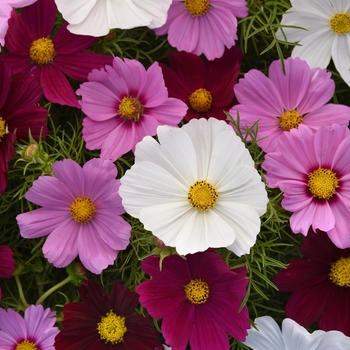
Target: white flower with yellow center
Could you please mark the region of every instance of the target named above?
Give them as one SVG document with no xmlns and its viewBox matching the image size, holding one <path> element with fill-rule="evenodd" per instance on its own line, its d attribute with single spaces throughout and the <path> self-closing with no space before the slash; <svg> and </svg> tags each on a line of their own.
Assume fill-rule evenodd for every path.
<svg viewBox="0 0 350 350">
<path fill-rule="evenodd" d="M 147 136 L 136 146 L 135 163 L 121 179 L 120 195 L 123 201 L 123 205 L 129 214 L 140 219 L 146 229 L 150 231 L 167 245 L 176 248 L 179 254 L 185 255 L 205 250 L 210 247 L 215 248 L 226 247 L 238 255 L 246 254 L 254 244 L 260 229 L 260 216 L 265 213 L 268 200 L 264 184 L 247 149 L 231 127 L 222 121 L 210 117 L 210 119 L 194 119 L 181 128 L 159 126 L 157 132 L 159 143 L 151 137 Z"/>
<path fill-rule="evenodd" d="M 285 40 L 292 42 L 298 42 L 300 46 L 295 46 L 292 53 L 292 57 L 299 57 L 307 62 L 311 68 L 319 67 L 326 68 L 332 57 L 335 67 L 345 82 L 350 86 L 350 0 L 291 0 L 292 7 L 282 18 L 283 31 L 286 37 L 286 39 L 279 29 L 277 35 L 278 39 Z M 284 27 L 286 26 L 302 27 L 298 28 Z"/>
</svg>

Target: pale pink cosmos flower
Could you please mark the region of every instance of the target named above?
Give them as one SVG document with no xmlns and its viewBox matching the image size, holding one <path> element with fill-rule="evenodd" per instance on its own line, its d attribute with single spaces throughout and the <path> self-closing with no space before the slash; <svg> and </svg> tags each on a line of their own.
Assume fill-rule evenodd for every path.
<svg viewBox="0 0 350 350">
<path fill-rule="evenodd" d="M 83 121 L 83 137 L 86 142 L 86 147 L 91 150 L 101 149 L 101 158 L 108 159 L 114 161 L 131 150 L 134 151 L 137 143 L 142 140 L 144 136 L 154 136 L 159 125 L 177 126 L 187 112 L 187 104 L 177 99 L 168 97 L 168 92 L 164 82 L 162 71 L 157 62 L 153 63 L 147 71 L 138 60 L 122 59 L 115 57 L 112 66 L 106 65 L 104 69 L 92 71 L 88 77 L 88 82 L 82 84 L 76 94 L 82 96 L 81 106 L 83 112 L 88 116 Z"/>
<path fill-rule="evenodd" d="M 322 126 L 314 134 L 308 126 L 300 125 L 298 129 L 293 129 L 288 133 L 284 133 L 280 136 L 279 151 L 268 153 L 262 166 L 267 172 L 266 176 L 267 186 L 280 189 L 284 196 L 282 203 L 283 208 L 293 213 L 290 219 L 290 226 L 294 233 L 301 233 L 306 236 L 311 226 L 314 231 L 318 229 L 327 232 L 328 236 L 338 248 L 350 248 L 350 235 L 349 231 L 350 209 L 350 132 L 347 126 L 340 126 L 335 124 L 331 126 Z"/>
<path fill-rule="evenodd" d="M 321 126 L 336 124 L 347 126 L 350 119 L 350 107 L 342 105 L 327 104 L 334 94 L 335 84 L 330 75 L 325 69 L 317 68 L 311 69 L 306 62 L 298 58 L 289 58 L 284 61 L 285 73 L 283 71 L 281 61 L 277 60 L 272 63 L 269 68 L 269 76 L 267 77 L 261 72 L 254 69 L 249 71 L 234 87 L 235 94 L 240 104 L 231 108 L 230 113 L 236 120 L 238 111 L 242 132 L 247 127 L 251 127 L 258 120 L 258 145 L 266 152 L 277 151 L 279 139 L 283 134 L 302 124 L 306 125 L 315 131 Z"/>
<path fill-rule="evenodd" d="M 0 308 L 0 349 L 28 349 L 53 350 L 55 349 L 54 345 L 55 337 L 59 332 L 58 327 L 53 327 L 56 321 L 56 312 L 53 312 L 49 309 L 44 309 L 42 305 L 30 305 L 25 311 L 24 318 L 12 309 L 7 310 Z"/>
<path fill-rule="evenodd" d="M 40 176 L 25 195 L 26 199 L 43 207 L 30 212 L 17 215 L 17 221 L 23 238 L 36 238 L 48 235 L 43 248 L 44 255 L 55 267 L 66 267 L 79 255 L 81 261 L 85 268 L 98 275 L 109 265 L 113 264 L 117 255 L 117 251 L 125 249 L 129 243 L 131 228 L 129 224 L 120 216 L 124 211 L 119 194 L 120 180 L 116 180 L 117 170 L 112 161 L 95 158 L 86 163 L 81 167 L 71 159 L 55 162 L 52 167 L 54 176 Z"/>
<path fill-rule="evenodd" d="M 225 47 L 230 48 L 235 45 L 237 38 L 237 28 L 238 24 L 237 17 L 242 18 L 246 17 L 248 14 L 247 4 L 245 0 L 173 0 L 169 9 L 166 24 L 154 30 L 157 35 L 168 34 L 168 42 L 179 51 L 185 51 L 199 55 L 204 54 L 209 61 L 220 57 L 224 54 Z"/>
<path fill-rule="evenodd" d="M 1 46 L 5 46 L 5 38 L 8 28 L 8 21 L 11 16 L 11 11 L 12 13 L 13 8 L 21 8 L 32 4 L 38 0 L 1 0 L 0 5 L 0 52 L 1 50 Z"/>
</svg>

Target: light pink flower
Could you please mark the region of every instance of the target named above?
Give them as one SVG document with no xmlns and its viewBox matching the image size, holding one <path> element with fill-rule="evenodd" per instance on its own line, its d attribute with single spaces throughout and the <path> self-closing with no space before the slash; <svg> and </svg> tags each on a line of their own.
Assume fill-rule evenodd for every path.
<svg viewBox="0 0 350 350">
<path fill-rule="evenodd" d="M 165 24 L 154 31 L 158 35 L 168 34 L 168 42 L 180 51 L 185 51 L 199 55 L 204 54 L 210 61 L 223 55 L 225 47 L 230 48 L 235 45 L 235 40 L 237 40 L 237 17 L 243 18 L 249 15 L 246 0 L 202 0 L 198 1 L 188 0 L 173 0 L 168 12 L 168 18 Z"/>
<path fill-rule="evenodd" d="M 8 28 L 8 21 L 11 16 L 11 11 L 12 13 L 13 8 L 21 8 L 29 5 L 32 4 L 38 0 L 1 0 L 0 7 L 0 52 L 1 50 L 1 46 L 5 46 L 5 38 Z"/>
<path fill-rule="evenodd" d="M 239 115 L 241 128 L 251 127 L 258 119 L 258 145 L 266 152 L 273 152 L 278 150 L 278 141 L 281 135 L 302 124 L 306 125 L 315 131 L 322 125 L 338 124 L 347 126 L 350 119 L 350 108 L 343 105 L 326 104 L 333 96 L 335 89 L 335 83 L 331 78 L 331 74 L 324 69 L 317 68 L 311 69 L 306 62 L 299 59 L 288 58 L 284 61 L 285 67 L 285 75 L 283 71 L 281 61 L 273 61 L 269 69 L 269 78 L 257 70 L 251 70 L 235 85 L 234 92 L 240 104 L 233 107 L 230 112 L 234 119 Z"/>
<path fill-rule="evenodd" d="M 168 98 L 168 92 L 165 86 L 161 68 L 157 63 L 152 64 L 147 71 L 139 61 L 114 57 L 113 66 L 106 65 L 104 69 L 92 71 L 88 77 L 88 82 L 82 84 L 76 94 L 82 96 L 82 111 L 88 116 L 83 121 L 83 137 L 86 142 L 86 147 L 91 150 L 101 149 L 101 157 L 114 161 L 131 150 L 134 151 L 136 144 L 148 135 L 152 136 L 156 134 L 157 126 L 163 125 L 177 126 L 187 112 L 187 107 L 185 103 L 175 98 Z"/>
<path fill-rule="evenodd" d="M 280 137 L 279 152 L 272 152 L 267 154 L 262 166 L 267 172 L 266 178 L 268 186 L 274 188 L 278 187 L 285 193 L 281 205 L 287 210 L 293 212 L 289 222 L 293 232 L 307 235 L 310 225 L 314 231 L 318 229 L 326 232 L 335 245 L 340 248 L 350 247 L 350 235 L 349 231 L 350 211 L 350 134 L 348 127 L 335 124 L 331 126 L 322 126 L 314 134 L 308 126 L 300 125 L 298 129 L 293 129 L 288 133 L 283 133 Z"/>
<path fill-rule="evenodd" d="M 68 159 L 54 163 L 52 167 L 55 177 L 49 176 L 42 176 L 34 182 L 32 187 L 27 193 L 25 198 L 43 207 L 27 213 L 18 215 L 17 219 L 22 237 L 27 238 L 35 238 L 49 235 L 43 247 L 43 252 L 46 258 L 57 267 L 64 267 L 68 265 L 79 255 L 82 264 L 93 273 L 99 274 L 116 259 L 117 251 L 125 249 L 129 242 L 131 227 L 120 215 L 125 212 L 118 193 L 120 181 L 116 180 L 117 170 L 112 161 L 95 158 L 85 163 L 82 169 L 74 160 Z"/>
<path fill-rule="evenodd" d="M 53 327 L 56 321 L 56 312 L 53 312 L 49 309 L 44 309 L 42 305 L 31 305 L 25 310 L 24 319 L 18 313 L 11 309 L 5 310 L 0 308 L 0 349 L 32 349 L 53 350 L 55 349 L 54 344 L 55 336 L 59 333 L 59 329 L 57 327 Z"/>
</svg>

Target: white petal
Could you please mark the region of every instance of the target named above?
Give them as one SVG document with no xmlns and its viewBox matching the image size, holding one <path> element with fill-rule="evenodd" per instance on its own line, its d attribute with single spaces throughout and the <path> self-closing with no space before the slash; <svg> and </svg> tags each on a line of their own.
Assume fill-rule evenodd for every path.
<svg viewBox="0 0 350 350">
<path fill-rule="evenodd" d="M 332 48 L 332 57 L 336 68 L 343 79 L 350 87 L 350 34 L 345 35 L 336 35 Z"/>
<path fill-rule="evenodd" d="M 81 22 L 85 19 L 96 4 L 96 2 L 100 2 L 100 0 L 73 0 L 75 1 L 69 0 L 55 0 L 57 7 L 59 12 L 61 12 L 64 19 L 71 24 L 76 24 Z"/>
<path fill-rule="evenodd" d="M 136 164 L 129 170 L 125 174 L 121 179 L 121 185 L 119 191 L 119 193 L 122 198 L 122 203 L 126 211 L 131 215 L 138 218 L 140 217 L 140 212 L 142 208 L 175 202 L 181 203 L 179 202 L 187 203 L 187 197 L 188 187 L 186 187 L 182 184 L 173 176 L 165 170 L 157 165 L 149 162 L 141 162 Z"/>
<path fill-rule="evenodd" d="M 254 350 L 285 350 L 284 344 L 282 338 L 281 332 L 277 324 L 270 316 L 265 316 L 256 318 L 254 322 L 258 330 L 252 327 L 248 331 L 248 336 L 243 344 L 248 346 Z"/>
<path fill-rule="evenodd" d="M 160 27 L 166 23 L 167 17 L 167 13 L 172 2 L 172 0 L 161 0 L 163 1 L 155 0 L 132 0 L 136 5 L 146 13 L 150 16 L 151 20 L 147 25 L 151 29 Z"/>
<path fill-rule="evenodd" d="M 334 40 L 335 34 L 329 29 L 325 30 L 315 33 L 301 40 L 299 43 L 302 46 L 297 46 L 293 48 L 292 54 L 292 58 L 299 57 L 307 62 L 312 69 L 318 67 L 322 68 L 326 68 L 330 62 L 332 45 Z"/>
</svg>

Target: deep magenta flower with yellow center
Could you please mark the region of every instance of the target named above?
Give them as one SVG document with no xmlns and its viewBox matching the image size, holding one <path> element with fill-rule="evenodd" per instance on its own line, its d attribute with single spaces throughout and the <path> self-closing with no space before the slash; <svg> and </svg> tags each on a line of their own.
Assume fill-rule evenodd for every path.
<svg viewBox="0 0 350 350">
<path fill-rule="evenodd" d="M 54 342 L 55 336 L 59 333 L 59 329 L 57 327 L 53 327 L 56 321 L 56 312 L 53 312 L 49 309 L 44 309 L 42 305 L 30 305 L 25 311 L 24 318 L 18 313 L 11 309 L 7 310 L 0 308 L 0 349 L 27 350 L 55 350 Z"/>
<path fill-rule="evenodd" d="M 86 81 L 88 73 L 94 68 L 100 68 L 107 64 L 111 64 L 114 57 L 95 53 L 83 51 L 95 43 L 99 39 L 91 36 L 74 35 L 67 30 L 67 23 L 63 24 L 57 31 L 55 35 L 51 36 L 56 19 L 57 9 L 54 0 L 39 0 L 33 4 L 22 9 L 21 16 L 14 11 L 9 21 L 9 28 L 5 40 L 9 53 L 1 54 L 0 58 L 9 64 L 14 74 L 24 71 L 31 71 L 40 82 L 43 95 L 51 102 L 80 108 L 77 98 L 65 75 L 79 81 Z"/>
<path fill-rule="evenodd" d="M 289 132 L 281 135 L 279 145 L 279 151 L 268 153 L 262 166 L 267 171 L 266 178 L 268 187 L 279 188 L 283 193 L 282 207 L 293 213 L 290 219 L 290 225 L 293 232 L 307 235 L 309 228 L 325 231 L 334 244 L 340 248 L 350 248 L 350 236 L 348 228 L 350 220 L 350 188 L 349 184 L 350 172 L 350 132 L 347 126 L 341 126 L 334 124 L 330 126 L 322 126 L 314 133 L 306 125 L 299 125 L 299 129 L 293 129 Z"/>
<path fill-rule="evenodd" d="M 132 349 L 143 350 L 161 350 L 164 348 L 157 339 L 159 335 L 150 320 L 143 316 L 135 313 L 135 309 L 138 304 L 138 295 L 116 281 L 111 290 L 109 297 L 101 286 L 96 281 L 88 280 L 81 285 L 78 289 L 82 302 L 75 302 L 66 304 L 63 308 L 63 329 L 55 340 L 55 346 L 56 350 L 81 350 L 89 349 L 128 350 Z"/>
<path fill-rule="evenodd" d="M 161 63 L 165 84 L 168 89 L 169 96 L 182 100 L 188 105 L 188 111 L 184 118 L 187 122 L 192 119 L 207 118 L 212 117 L 223 120 L 228 119 L 224 111 L 229 111 L 236 101 L 234 98 L 234 88 L 240 69 L 240 64 L 242 57 L 241 49 L 234 47 L 225 51 L 224 55 L 220 58 L 209 61 L 194 54 L 188 53 L 172 52 L 167 55 L 171 66 L 169 67 Z"/>
<path fill-rule="evenodd" d="M 10 79 L 12 74 L 10 68 L 5 63 L 0 61 L 0 193 L 4 192 L 8 184 L 7 176 L 8 168 L 8 163 L 15 153 L 14 143 L 18 140 L 23 140 L 28 141 L 29 137 L 29 129 L 32 136 L 35 140 L 46 137 L 47 133 L 46 121 L 48 117 L 48 111 L 43 107 L 34 105 L 39 101 L 41 94 L 41 89 L 39 83 L 31 73 L 27 72 L 17 75 L 14 79 Z"/>
<path fill-rule="evenodd" d="M 227 334 L 229 334 L 237 340 L 244 341 L 249 327 L 249 317 L 246 305 L 239 311 L 243 299 L 246 293 L 247 280 L 246 275 L 247 271 L 246 267 L 231 270 L 222 259 L 221 255 L 211 250 L 199 253 L 186 255 L 185 259 L 177 255 L 172 255 L 165 258 L 162 263 L 162 269 L 159 268 L 160 258 L 155 256 L 148 257 L 141 263 L 141 267 L 146 274 L 150 275 L 152 279 L 141 283 L 135 290 L 140 294 L 140 302 L 147 310 L 153 318 L 162 319 L 162 331 L 166 344 L 170 345 L 172 349 L 185 350 L 188 342 L 192 350 L 211 350 L 215 349 L 228 350 L 230 346 Z"/>
<path fill-rule="evenodd" d="M 111 161 L 94 158 L 86 163 L 81 168 L 74 160 L 68 159 L 54 163 L 52 167 L 54 176 L 40 176 L 33 184 L 32 188 L 27 192 L 25 198 L 42 207 L 42 208 L 18 215 L 17 219 L 22 237 L 27 238 L 35 238 L 49 235 L 43 247 L 43 251 L 46 258 L 57 267 L 64 267 L 68 265 L 79 255 L 81 262 L 89 271 L 98 274 L 116 259 L 117 251 L 125 249 L 129 243 L 131 227 L 120 215 L 124 213 L 124 209 L 121 203 L 121 199 L 118 193 L 120 181 L 116 179 L 117 169 Z"/>
<path fill-rule="evenodd" d="M 325 232 L 320 231 L 316 233 L 310 230 L 300 249 L 303 258 L 290 262 L 286 269 L 280 271 L 274 281 L 279 290 L 285 292 L 292 292 L 286 305 L 286 311 L 287 317 L 291 318 L 304 327 L 309 327 L 313 322 L 317 321 L 319 328 L 326 331 L 335 330 L 342 331 L 345 335 L 350 336 L 350 248 L 344 249 L 340 249 L 333 244 Z M 348 227 L 344 233 L 348 235 Z"/>
<path fill-rule="evenodd" d="M 281 135 L 288 132 L 302 124 L 306 125 L 315 131 L 322 125 L 338 124 L 347 126 L 350 119 L 350 107 L 338 104 L 327 103 L 332 97 L 335 91 L 335 83 L 331 78 L 331 74 L 324 69 L 317 68 L 311 69 L 307 63 L 298 58 L 289 58 L 284 61 L 284 73 L 281 61 L 277 60 L 270 64 L 268 77 L 256 69 L 249 70 L 234 88 L 236 97 L 239 103 L 232 107 L 230 113 L 235 120 L 239 112 L 241 130 L 252 127 L 254 123 L 258 122 L 258 132 L 257 136 L 258 144 L 265 152 L 273 152 L 278 150 L 279 139 Z"/>
</svg>

